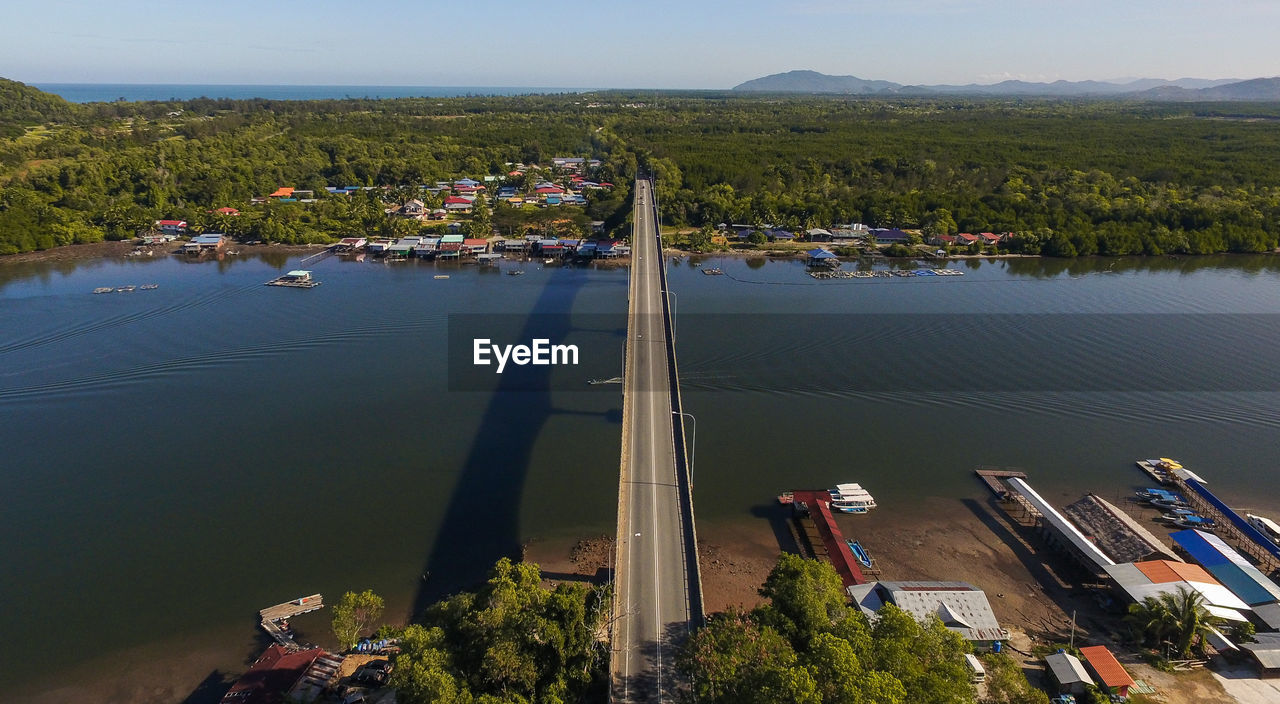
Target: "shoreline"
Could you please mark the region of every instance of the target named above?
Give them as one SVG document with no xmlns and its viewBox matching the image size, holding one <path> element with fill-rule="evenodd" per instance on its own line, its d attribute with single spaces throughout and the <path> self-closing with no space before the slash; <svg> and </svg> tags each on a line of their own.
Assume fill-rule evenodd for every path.
<svg viewBox="0 0 1280 704">
<path fill-rule="evenodd" d="M 1235 257 L 1280 255 L 1279 251 L 1256 253 L 1238 253 L 1131 255 L 1116 256 L 1092 255 L 1073 257 L 1054 257 L 1045 255 L 1013 254 L 956 254 L 939 257 L 921 256 L 917 257 L 859 256 L 848 261 L 859 261 L 867 259 L 889 263 L 1000 260 L 1036 260 L 1068 263 L 1073 262 L 1112 260 L 1193 260 L 1218 256 Z M 64 245 L 48 249 L 0 256 L 0 265 L 7 263 L 77 262 L 97 259 L 124 258 L 139 245 L 132 239 L 126 240 Z M 789 249 L 730 249 L 708 252 L 701 252 L 664 245 L 663 255 L 700 259 L 718 257 L 730 257 L 742 259 L 762 258 L 778 260 L 803 259 L 806 249 L 800 247 Z M 333 244 L 251 244 L 233 243 L 234 251 L 240 254 L 278 254 L 293 255 L 314 253 Z M 181 240 L 150 248 L 157 255 L 169 256 L 175 253 L 181 245 Z M 821 247 L 830 243 L 806 243 L 805 247 Z M 629 258 L 602 261 L 625 263 Z"/>
</svg>

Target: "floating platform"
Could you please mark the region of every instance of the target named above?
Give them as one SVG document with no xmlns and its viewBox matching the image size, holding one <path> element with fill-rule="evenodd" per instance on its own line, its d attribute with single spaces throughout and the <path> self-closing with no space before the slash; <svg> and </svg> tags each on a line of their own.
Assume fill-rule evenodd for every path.
<svg viewBox="0 0 1280 704">
<path fill-rule="evenodd" d="M 1173 474 L 1173 470 L 1183 468 L 1179 462 L 1168 458 L 1136 460 L 1135 464 L 1144 472 L 1154 480 L 1163 485 L 1176 485 L 1177 481 Z"/>
<path fill-rule="evenodd" d="M 311 278 L 311 272 L 306 270 L 294 270 L 264 284 L 270 286 L 274 286 L 300 288 L 314 288 L 322 283 Z"/>
</svg>

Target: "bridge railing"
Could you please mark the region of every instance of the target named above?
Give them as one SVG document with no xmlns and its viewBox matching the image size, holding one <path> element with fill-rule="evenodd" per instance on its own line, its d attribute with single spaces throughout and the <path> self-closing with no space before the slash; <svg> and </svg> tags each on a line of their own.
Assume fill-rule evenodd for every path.
<svg viewBox="0 0 1280 704">
<path fill-rule="evenodd" d="M 662 249 L 662 238 L 656 182 L 651 176 L 650 180 L 661 289 L 664 330 L 668 359 L 668 379 L 674 414 L 673 431 L 676 453 L 678 492 L 681 507 L 682 533 L 685 543 L 685 567 L 689 592 L 688 597 L 691 623 L 700 627 L 705 621 L 703 594 L 700 572 L 698 547 L 692 497 L 692 479 L 689 466 L 673 326 L 665 258 Z"/>
</svg>

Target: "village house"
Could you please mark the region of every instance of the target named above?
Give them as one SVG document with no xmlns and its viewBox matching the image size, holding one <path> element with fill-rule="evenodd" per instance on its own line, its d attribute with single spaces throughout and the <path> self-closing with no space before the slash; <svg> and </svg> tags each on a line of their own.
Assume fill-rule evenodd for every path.
<svg viewBox="0 0 1280 704">
<path fill-rule="evenodd" d="M 806 239 L 811 242 L 828 242 L 832 241 L 833 237 L 831 232 L 823 228 L 813 228 L 806 230 L 805 235 Z"/>
<path fill-rule="evenodd" d="M 158 220 L 154 222 L 154 227 L 161 232 L 166 234 L 175 235 L 185 234 L 188 226 L 187 222 L 183 220 Z"/>
<path fill-rule="evenodd" d="M 224 245 L 226 241 L 225 235 L 218 233 L 209 233 L 196 236 L 182 246 L 180 251 L 185 254 L 201 254 L 207 252 L 220 250 Z"/>
<path fill-rule="evenodd" d="M 1049 673 L 1057 686 L 1056 691 L 1060 694 L 1083 694 L 1088 686 L 1092 684 L 1092 680 L 1079 659 L 1061 650 L 1044 658 Z"/>
<path fill-rule="evenodd" d="M 875 228 L 870 231 L 875 238 L 876 242 L 882 244 L 907 244 L 910 240 L 910 235 L 905 231 L 895 228 Z"/>
<path fill-rule="evenodd" d="M 291 187 L 281 187 L 267 196 L 270 198 L 274 198 L 280 200 L 286 200 L 293 199 L 295 189 Z"/>
<path fill-rule="evenodd" d="M 414 248 L 413 255 L 419 258 L 427 258 L 435 255 L 440 243 L 440 238 L 432 237 L 423 237 Z"/>
<path fill-rule="evenodd" d="M 449 196 L 444 201 L 444 208 L 448 211 L 453 212 L 470 213 L 473 207 L 473 201 L 467 198 L 460 196 Z"/>
<path fill-rule="evenodd" d="M 413 219 L 422 219 L 426 211 L 424 202 L 418 199 L 411 199 L 398 208 L 393 209 L 393 213 L 401 217 Z"/>
<path fill-rule="evenodd" d="M 273 704 L 286 701 L 295 702 L 312 702 L 318 699 L 339 671 L 344 657 L 316 648 L 291 652 L 279 644 L 272 644 L 245 673 L 233 684 L 220 701 L 221 704 Z"/>
<path fill-rule="evenodd" d="M 349 237 L 341 239 L 339 243 L 335 244 L 333 248 L 337 252 L 350 252 L 358 250 L 364 247 L 367 243 L 367 239 L 363 237 Z"/>
<path fill-rule="evenodd" d="M 874 619 L 875 614 L 886 604 L 893 604 L 920 620 L 937 616 L 946 627 L 967 640 L 978 650 L 991 649 L 995 642 L 1006 640 L 1010 633 L 1001 627 L 984 592 L 965 582 L 915 581 L 875 582 L 847 587 L 847 591 L 859 608 L 870 618 Z"/>
</svg>

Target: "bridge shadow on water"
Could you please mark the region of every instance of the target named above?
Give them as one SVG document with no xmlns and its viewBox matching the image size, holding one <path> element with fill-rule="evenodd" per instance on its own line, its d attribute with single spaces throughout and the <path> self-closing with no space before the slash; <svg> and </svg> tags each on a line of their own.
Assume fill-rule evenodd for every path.
<svg viewBox="0 0 1280 704">
<path fill-rule="evenodd" d="M 601 418 L 601 414 L 554 407 L 552 367 L 522 367 L 519 376 L 506 373 L 498 377 L 490 396 L 451 496 L 435 541 L 428 555 L 410 616 L 415 619 L 440 598 L 482 582 L 493 564 L 502 557 L 521 558 L 519 512 L 534 447 L 549 419 L 558 414 L 584 415 Z M 527 341 L 538 337 L 561 342 L 575 331 L 569 314 L 582 290 L 589 282 L 594 288 L 603 284 L 578 270 L 557 268 L 539 294 L 517 339 Z M 621 410 L 610 410 L 602 415 L 608 422 L 621 424 Z M 618 332 L 619 351 L 626 332 Z M 620 392 L 620 386 L 608 387 Z"/>
</svg>

